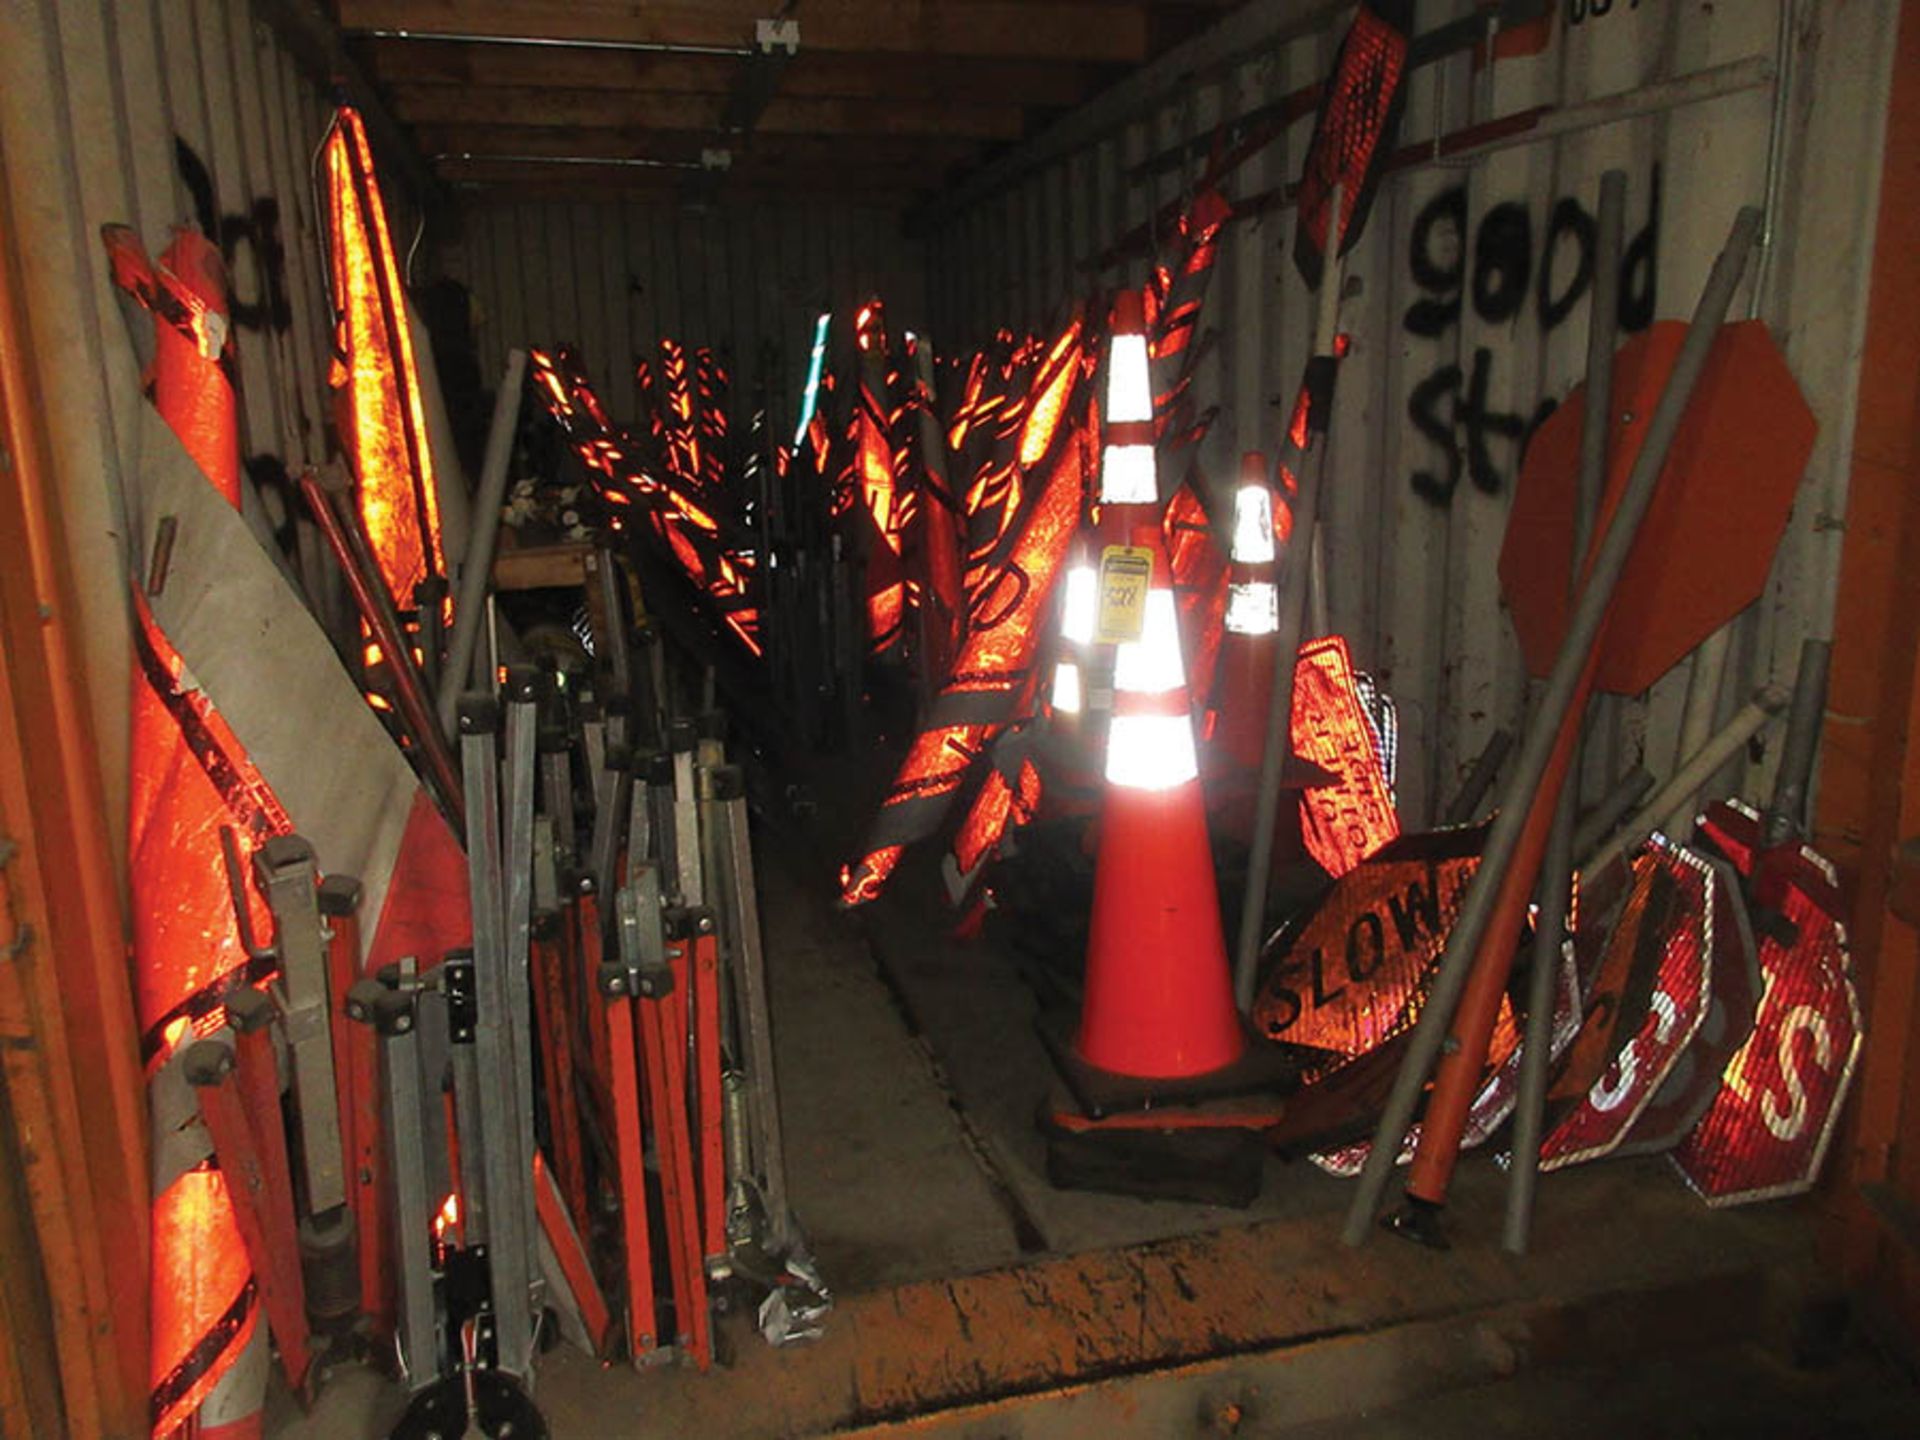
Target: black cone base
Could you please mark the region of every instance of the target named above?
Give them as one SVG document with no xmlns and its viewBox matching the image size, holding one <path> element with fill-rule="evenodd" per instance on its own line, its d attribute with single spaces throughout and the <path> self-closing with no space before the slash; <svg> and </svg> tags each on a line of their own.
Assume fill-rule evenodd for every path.
<svg viewBox="0 0 1920 1440">
<path fill-rule="evenodd" d="M 1265 1149 L 1258 1132 L 1242 1129 L 1072 1129 L 1061 1126 L 1054 1115 L 1042 1114 L 1040 1126 L 1047 1139 L 1048 1179 L 1055 1188 L 1092 1191 L 1152 1200 L 1167 1200 L 1246 1208 L 1260 1193 Z"/>
<path fill-rule="evenodd" d="M 1250 1035 L 1241 1059 L 1229 1066 L 1198 1076 L 1173 1079 L 1143 1078 L 1118 1074 L 1089 1064 L 1073 1049 L 1078 1017 L 1071 1011 L 1053 1010 L 1041 1013 L 1036 1027 L 1077 1107 L 1092 1120 L 1167 1106 L 1179 1107 L 1244 1096 L 1258 1096 L 1262 1102 L 1274 1102 L 1298 1090 L 1303 1073 L 1325 1054 L 1309 1047 L 1286 1045 Z M 1166 1128 L 1177 1128 L 1177 1120 L 1168 1116 Z M 1278 1120 L 1279 1106 L 1273 1103 L 1274 1119 Z"/>
</svg>

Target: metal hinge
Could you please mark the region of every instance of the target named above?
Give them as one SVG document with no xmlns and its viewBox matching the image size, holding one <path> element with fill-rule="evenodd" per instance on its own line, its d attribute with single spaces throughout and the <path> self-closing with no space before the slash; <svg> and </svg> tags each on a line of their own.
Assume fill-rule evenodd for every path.
<svg viewBox="0 0 1920 1440">
<path fill-rule="evenodd" d="M 0 961 L 11 961 L 19 958 L 30 948 L 35 938 L 35 933 L 30 923 L 22 921 L 17 923 L 13 938 L 0 946 Z M 17 842 L 9 836 L 0 833 L 0 869 L 5 869 L 11 862 L 19 850 Z"/>
<path fill-rule="evenodd" d="M 771 54 L 778 50 L 783 50 L 790 56 L 798 52 L 800 40 L 800 27 L 797 19 L 763 18 L 755 22 L 755 38 L 757 47 L 762 54 Z"/>
</svg>

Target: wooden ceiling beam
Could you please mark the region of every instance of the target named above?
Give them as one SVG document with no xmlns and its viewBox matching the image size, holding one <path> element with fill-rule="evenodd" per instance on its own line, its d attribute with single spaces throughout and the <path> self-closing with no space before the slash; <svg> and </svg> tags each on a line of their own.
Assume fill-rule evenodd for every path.
<svg viewBox="0 0 1920 1440">
<path fill-rule="evenodd" d="M 398 115 L 417 126 L 459 127 L 508 123 L 520 126 L 719 131 L 724 104 L 723 97 L 505 87 L 498 88 L 394 85 L 388 88 Z M 1025 114 L 1017 104 L 973 105 L 917 101 L 876 103 L 837 99 L 775 97 L 758 120 L 755 131 L 766 134 L 925 135 L 969 136 L 985 140 L 1011 140 L 1024 133 Z"/>
<path fill-rule="evenodd" d="M 500 125 L 496 126 L 417 126 L 415 133 L 422 151 L 434 161 L 463 156 L 479 159 L 519 156 L 574 159 L 655 160 L 670 164 L 698 164 L 704 149 L 730 148 L 737 163 L 791 163 L 826 166 L 841 162 L 882 164 L 921 169 L 934 176 L 979 153 L 981 143 L 961 137 L 757 135 L 743 148 L 737 139 L 709 131 Z"/>
<path fill-rule="evenodd" d="M 401 85 L 504 86 L 697 94 L 727 94 L 740 72 L 741 57 L 562 46 L 362 37 L 356 45 L 379 81 Z M 1064 108 L 1077 104 L 1115 75 L 1115 67 L 1064 61 L 813 52 L 804 45 L 782 76 L 779 94 L 800 98 L 845 98 L 875 100 L 1017 101 L 1026 106 Z"/>
<path fill-rule="evenodd" d="M 440 161 L 434 168 L 448 186 L 510 189 L 514 199 L 536 192 L 569 198 L 592 199 L 611 191 L 675 195 L 682 193 L 694 171 L 611 165 L 549 165 L 526 161 L 476 159 Z M 848 166 L 818 168 L 783 165 L 731 171 L 717 177 L 716 198 L 724 199 L 750 193 L 800 196 L 866 197 L 904 205 L 936 184 L 936 178 L 913 168 Z"/>
<path fill-rule="evenodd" d="M 873 51 L 965 56 L 1036 57 L 1133 65 L 1145 61 L 1149 52 L 1149 6 L 1081 0 L 807 0 L 798 12 L 802 51 Z M 647 45 L 745 48 L 753 42 L 755 20 L 769 16 L 771 0 L 667 0 L 641 5 L 625 0 L 339 0 L 340 26 L 347 31 L 403 31 L 413 35 L 463 35 Z"/>
</svg>

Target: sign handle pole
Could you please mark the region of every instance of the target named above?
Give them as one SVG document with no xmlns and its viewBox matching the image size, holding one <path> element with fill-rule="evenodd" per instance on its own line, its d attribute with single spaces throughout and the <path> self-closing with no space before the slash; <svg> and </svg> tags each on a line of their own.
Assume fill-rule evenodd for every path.
<svg viewBox="0 0 1920 1440">
<path fill-rule="evenodd" d="M 1304 454 L 1289 433 L 1276 476 L 1275 493 L 1284 498 L 1283 474 L 1290 459 L 1297 478 L 1287 555 L 1283 559 L 1273 671 L 1252 838 L 1234 961 L 1234 996 L 1243 1015 L 1251 1008 L 1261 948 L 1283 769 L 1291 750 L 1290 727 L 1294 672 L 1306 614 L 1312 541 L 1319 509 L 1336 359 L 1339 301 L 1344 275 L 1338 220 L 1343 212 L 1343 186 L 1336 182 L 1329 195 L 1329 258 L 1322 280 L 1305 388 L 1322 391 L 1310 398 L 1308 446 Z"/>
<path fill-rule="evenodd" d="M 1551 1056 L 1555 989 L 1569 903 L 1579 763 L 1576 747 L 1571 780 L 1562 791 L 1547 844 L 1528 995 L 1528 1011 L 1514 1122 L 1513 1155 L 1502 1244 L 1511 1254 L 1524 1254 L 1528 1247 Z M 1624 172 L 1610 169 L 1601 178 L 1588 342 L 1585 409 L 1583 418 L 1573 550 L 1575 558 L 1586 554 L 1607 473 L 1612 412 L 1612 370 L 1618 331 L 1618 282 L 1626 181 Z M 1570 564 L 1570 589 L 1578 599 L 1578 564 Z"/>
<path fill-rule="evenodd" d="M 1674 438 L 1742 274 L 1760 224 L 1759 210 L 1748 206 L 1741 211 L 1712 270 L 1614 516 L 1594 557 L 1564 642 L 1511 775 L 1484 854 L 1443 955 L 1430 996 L 1384 1108 L 1342 1234 L 1347 1245 L 1362 1244 L 1370 1229 L 1427 1080 L 1448 1038 L 1460 1002 L 1505 885 L 1535 798 L 1561 745 L 1563 723 L 1585 681 L 1590 682 L 1596 645 L 1607 610 Z M 1499 935 L 1496 944 L 1511 945 L 1511 934 Z"/>
</svg>

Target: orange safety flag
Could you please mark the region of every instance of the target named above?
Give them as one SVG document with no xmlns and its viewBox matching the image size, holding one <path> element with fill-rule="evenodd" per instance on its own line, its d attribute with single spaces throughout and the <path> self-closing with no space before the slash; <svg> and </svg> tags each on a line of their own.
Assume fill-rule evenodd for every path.
<svg viewBox="0 0 1920 1440">
<path fill-rule="evenodd" d="M 343 105 L 337 112 L 322 151 L 329 270 L 335 323 L 330 384 L 336 392 L 339 427 L 358 486 L 359 511 L 373 552 L 396 608 L 403 613 L 413 606 L 415 589 L 422 581 L 446 576 L 437 484 L 400 270 L 364 126 L 356 110 Z"/>
<path fill-rule="evenodd" d="M 1175 225 L 1178 245 L 1174 262 L 1155 264 L 1144 298 L 1150 331 L 1156 406 L 1163 416 L 1182 401 L 1190 374 L 1193 338 L 1218 251 L 1221 229 L 1232 214 L 1231 205 L 1209 184 L 1197 192 Z"/>
<path fill-rule="evenodd" d="M 935 369 L 931 344 L 922 336 L 908 342 L 915 368 L 908 402 L 901 410 L 913 427 L 901 452 L 913 462 L 923 501 L 916 556 L 923 586 L 922 623 L 925 673 L 937 679 L 945 676 L 964 632 L 965 593 L 963 576 L 964 518 L 963 500 L 954 490 L 950 478 L 955 459 L 947 450 L 946 431 L 939 421 L 934 390 Z"/>
<path fill-rule="evenodd" d="M 249 955 L 242 939 L 225 868 L 221 834 L 231 832 L 245 876 L 252 851 L 291 826 L 281 805 L 160 629 L 137 585 L 132 592 L 135 665 L 131 721 L 129 843 L 134 991 L 146 1072 L 153 1077 L 185 1043 L 224 1024 L 223 1000 L 234 987 L 266 979 L 273 962 Z M 156 1106 L 150 1307 L 150 1416 L 155 1436 L 171 1435 L 193 1416 L 250 1343 L 259 1322 L 257 1289 L 211 1143 L 191 1110 L 176 1117 Z M 217 249 L 197 232 L 181 232 L 155 266 L 129 229 L 109 226 L 103 235 L 114 280 L 150 313 L 155 330 L 145 390 L 214 489 L 238 508 L 241 470 L 224 271 Z M 241 890 L 256 934 L 271 930 L 264 906 L 249 884 Z"/>
<path fill-rule="evenodd" d="M 1193 695 L 1211 695 L 1223 633 L 1228 593 L 1229 568 L 1192 483 L 1183 483 L 1169 500 L 1163 522 L 1163 539 L 1169 559 L 1184 651 L 1187 656 L 1188 685 Z"/>
<path fill-rule="evenodd" d="M 1097 470 L 1097 448 L 1085 387 L 1093 372 L 1082 321 L 1076 317 L 1033 373 L 1010 461 L 992 464 L 969 491 L 975 515 L 993 511 L 969 561 L 969 630 L 923 729 L 915 738 L 871 827 L 860 859 L 842 870 L 842 904 L 862 904 L 880 894 L 907 845 L 935 831 L 981 755 L 1032 700 L 1042 626 L 1054 580 L 1060 574 L 1083 512 L 1090 480 Z M 973 498 L 991 492 L 991 499 L 976 505 Z"/>
<path fill-rule="evenodd" d="M 860 503 L 853 511 L 857 553 L 864 558 L 868 652 L 878 657 L 896 649 L 904 634 L 908 596 L 905 557 L 906 542 L 917 505 L 917 492 L 904 483 L 893 437 L 898 412 L 890 399 L 893 379 L 882 305 L 876 298 L 862 306 L 855 317 L 855 339 L 860 354 L 859 383 L 850 424 L 852 488 Z"/>
<path fill-rule="evenodd" d="M 649 470 L 638 457 L 634 439 L 611 423 L 572 350 L 564 347 L 554 351 L 531 349 L 528 364 L 534 393 L 561 428 L 608 511 L 609 529 L 627 530 L 626 513 L 638 511 L 645 529 L 659 543 L 734 637 L 755 657 L 763 653 L 759 610 L 752 587 L 759 557 L 736 542 L 718 507 L 724 496 L 708 494 L 700 477 L 700 433 L 693 421 L 691 391 L 685 392 L 688 427 L 682 434 L 677 381 L 658 392 L 666 411 L 655 415 L 655 433 L 669 458 L 658 472 Z M 672 342 L 662 341 L 663 374 L 685 378 L 684 355 Z M 644 365 L 640 369 L 643 391 L 661 384 Z"/>
</svg>

